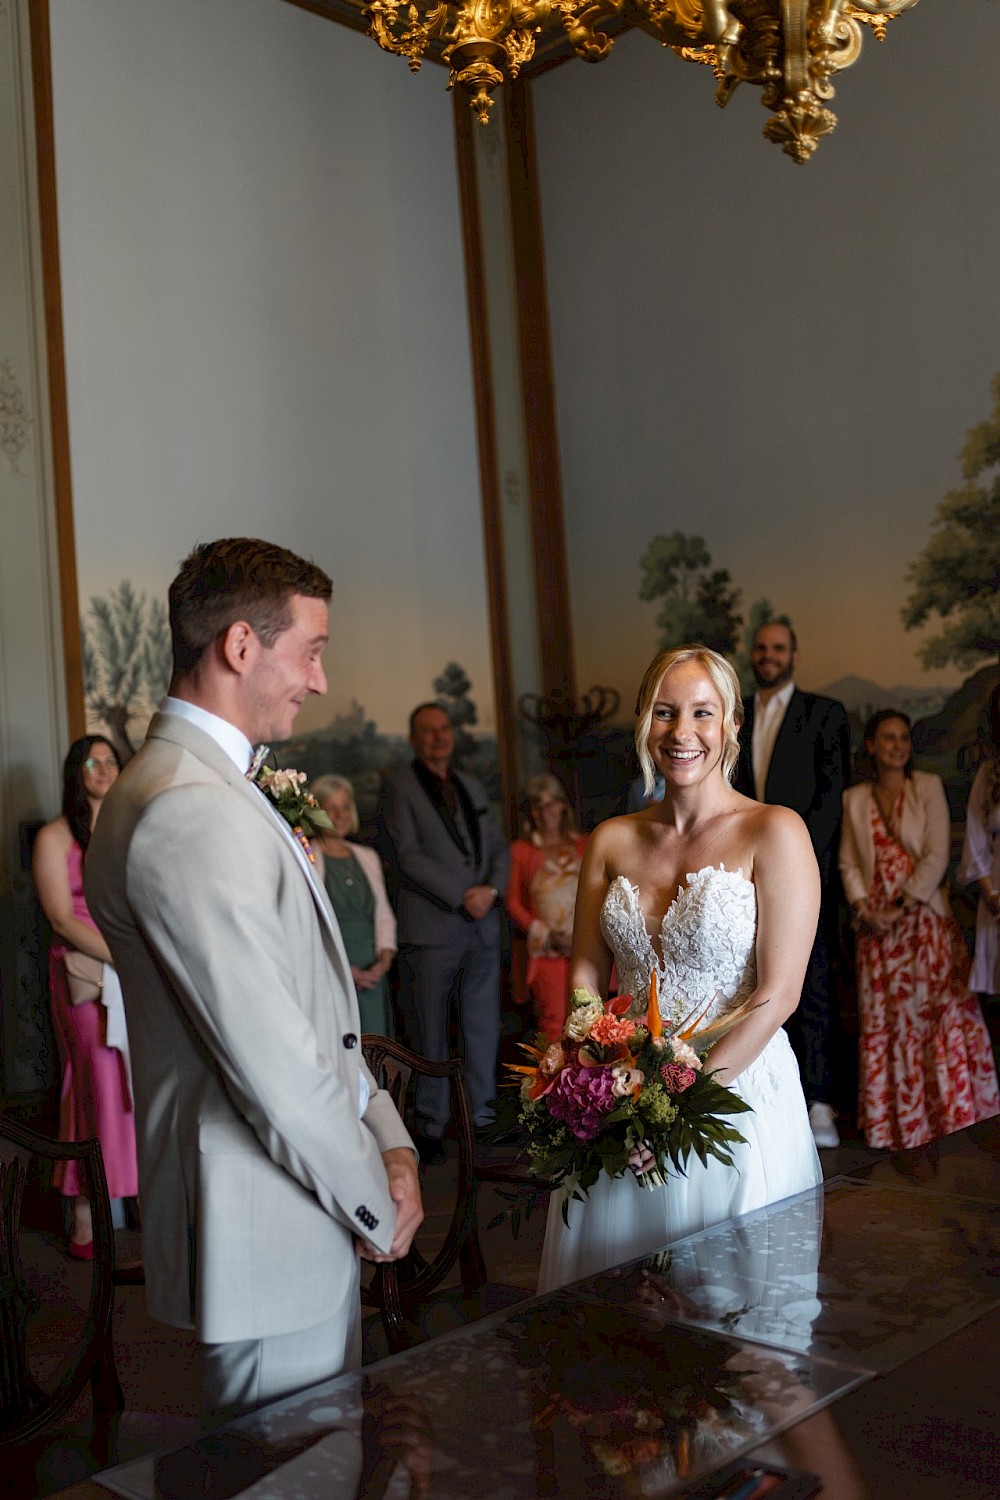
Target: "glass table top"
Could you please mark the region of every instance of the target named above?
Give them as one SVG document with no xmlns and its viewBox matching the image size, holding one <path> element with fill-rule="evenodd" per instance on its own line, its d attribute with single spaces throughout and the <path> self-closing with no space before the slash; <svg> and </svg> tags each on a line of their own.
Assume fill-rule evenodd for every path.
<svg viewBox="0 0 1000 1500">
<path fill-rule="evenodd" d="M 943 1192 L 981 1198 L 1000 1204 L 1000 1115 L 919 1148 L 887 1155 L 850 1171 L 847 1175 L 858 1180 L 896 1185 L 904 1185 L 931 1192 Z"/>
<path fill-rule="evenodd" d="M 652 1257 L 512 1308 L 242 1419 L 185 1447 L 101 1474 L 99 1483 L 130 1500 L 166 1500 L 194 1494 L 296 1500 L 344 1496 L 462 1500 L 522 1500 L 526 1497 L 665 1497 L 678 1493 L 781 1432 L 805 1430 L 807 1418 L 879 1373 L 894 1370 L 1000 1305 L 1000 1201 L 846 1176 L 784 1202 L 695 1235 Z"/>
<path fill-rule="evenodd" d="M 655 1309 L 614 1305 L 567 1291 L 534 1300 L 232 1423 L 220 1433 L 158 1458 L 142 1460 L 99 1477 L 113 1492 L 137 1500 L 240 1494 L 258 1500 L 324 1500 L 332 1496 L 431 1496 L 459 1500 L 524 1500 L 524 1496 L 670 1496 L 860 1383 L 865 1373 L 696 1328 L 664 1323 Z"/>
<path fill-rule="evenodd" d="M 874 1373 L 888 1371 L 1000 1304 L 1000 1204 L 843 1179 L 690 1237 L 655 1256 L 577 1284 L 576 1293 L 626 1306 L 640 1302 L 659 1310 L 664 1318 L 768 1343 Z"/>
</svg>

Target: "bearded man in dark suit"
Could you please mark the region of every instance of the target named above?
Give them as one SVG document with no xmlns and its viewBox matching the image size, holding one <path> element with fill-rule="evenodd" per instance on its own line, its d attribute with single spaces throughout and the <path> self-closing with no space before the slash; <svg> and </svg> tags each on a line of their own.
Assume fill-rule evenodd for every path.
<svg viewBox="0 0 1000 1500">
<path fill-rule="evenodd" d="M 758 690 L 748 704 L 740 733 L 741 751 L 735 781 L 738 790 L 765 803 L 789 806 L 805 820 L 820 870 L 823 898 L 817 932 L 798 1009 L 787 1025 L 798 1059 L 816 1145 L 835 1146 L 840 1143 L 831 1098 L 831 1049 L 832 1021 L 829 972 L 829 953 L 836 902 L 831 887 L 839 839 L 842 797 L 850 776 L 850 735 L 846 711 L 839 701 L 798 690 L 793 681 L 798 658 L 797 640 L 790 624 L 770 621 L 757 627 L 750 658 Z"/>
</svg>

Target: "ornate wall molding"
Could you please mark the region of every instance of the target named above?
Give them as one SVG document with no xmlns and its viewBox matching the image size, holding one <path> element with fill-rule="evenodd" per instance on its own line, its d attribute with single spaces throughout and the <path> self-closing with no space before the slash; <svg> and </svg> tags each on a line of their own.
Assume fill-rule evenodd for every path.
<svg viewBox="0 0 1000 1500">
<path fill-rule="evenodd" d="M 12 472 L 21 475 L 18 461 L 21 453 L 29 441 L 29 427 L 33 422 L 11 360 L 0 360 L 0 447 Z M 0 14 L 4 1 L 0 0 Z"/>
</svg>

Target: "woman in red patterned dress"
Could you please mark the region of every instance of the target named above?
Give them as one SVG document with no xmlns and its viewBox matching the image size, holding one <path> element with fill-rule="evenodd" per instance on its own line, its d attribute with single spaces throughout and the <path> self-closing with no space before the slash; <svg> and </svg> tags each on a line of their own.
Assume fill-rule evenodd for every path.
<svg viewBox="0 0 1000 1500">
<path fill-rule="evenodd" d="M 967 989 L 968 958 L 943 885 L 950 854 L 950 816 L 940 777 L 914 770 L 909 719 L 899 711 L 885 708 L 872 716 L 863 733 L 868 778 L 845 793 L 839 868 L 857 927 L 857 973 L 860 1038 L 859 1124 L 870 1147 L 910 1149 L 1000 1112 L 1000 1095 L 989 1038 L 976 997 Z"/>
</svg>

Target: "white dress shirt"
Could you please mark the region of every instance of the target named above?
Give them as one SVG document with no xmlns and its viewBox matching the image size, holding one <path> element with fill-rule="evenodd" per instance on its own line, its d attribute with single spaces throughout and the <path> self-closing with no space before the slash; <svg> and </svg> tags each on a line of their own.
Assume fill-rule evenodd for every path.
<svg viewBox="0 0 1000 1500">
<path fill-rule="evenodd" d="M 754 719 L 752 733 L 751 753 L 756 795 L 759 801 L 765 801 L 766 782 L 775 744 L 796 684 L 790 680 L 763 704 L 759 692 L 754 696 Z"/>
</svg>

